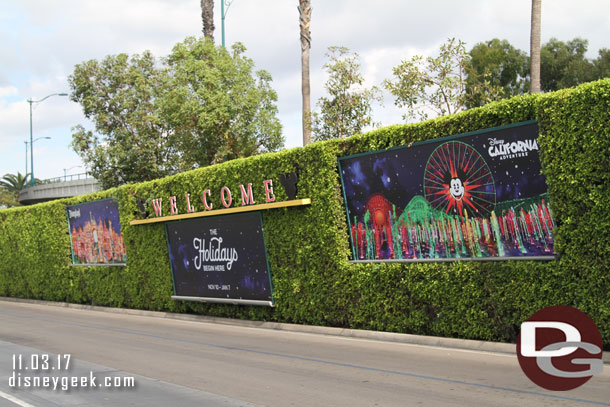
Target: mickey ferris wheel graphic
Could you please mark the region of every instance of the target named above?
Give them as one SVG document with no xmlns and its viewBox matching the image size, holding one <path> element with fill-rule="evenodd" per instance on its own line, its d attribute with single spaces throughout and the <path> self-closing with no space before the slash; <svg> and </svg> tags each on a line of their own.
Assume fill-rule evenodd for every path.
<svg viewBox="0 0 610 407">
<path fill-rule="evenodd" d="M 494 180 L 490 170 L 484 159 L 471 145 L 458 141 L 449 141 L 438 146 L 429 157 L 425 169 L 423 186 L 426 200 L 436 209 L 449 214 L 464 216 L 466 212 L 469 216 L 482 217 L 488 216 L 494 208 L 496 203 L 496 192 Z"/>
</svg>

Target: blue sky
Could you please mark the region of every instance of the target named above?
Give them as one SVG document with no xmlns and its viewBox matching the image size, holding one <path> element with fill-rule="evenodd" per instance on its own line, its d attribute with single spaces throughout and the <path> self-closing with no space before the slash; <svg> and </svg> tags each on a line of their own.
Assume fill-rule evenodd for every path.
<svg viewBox="0 0 610 407">
<path fill-rule="evenodd" d="M 201 34 L 200 0 L 53 0 L 1 0 L 0 8 L 0 175 L 25 171 L 25 141 L 29 139 L 29 97 L 38 100 L 50 94 L 69 91 L 67 80 L 75 65 L 84 61 L 124 52 L 132 54 L 150 50 L 158 57 L 167 55 L 173 45 L 188 36 Z M 466 41 L 468 50 L 478 42 L 495 38 L 506 39 L 517 47 L 529 53 L 529 21 L 531 4 L 529 0 L 488 0 L 411 2 L 400 0 L 381 0 L 374 2 L 362 0 L 313 0 L 311 61 L 312 107 L 323 95 L 325 51 L 332 45 L 346 46 L 360 55 L 367 85 L 379 85 L 383 79 L 391 77 L 391 68 L 415 54 L 432 55 L 449 36 Z M 301 145 L 300 114 L 300 51 L 297 0 L 234 0 L 228 10 L 226 22 L 227 45 L 240 40 L 247 48 L 247 55 L 254 60 L 258 69 L 265 69 L 273 75 L 273 85 L 279 96 L 278 107 L 288 148 Z M 33 107 L 33 137 L 52 137 L 34 142 L 35 176 L 41 179 L 84 172 L 84 165 L 70 147 L 71 128 L 79 123 L 91 130 L 91 124 L 83 117 L 81 108 L 66 97 L 54 96 Z M 594 58 L 599 48 L 610 48 L 610 3 L 606 0 L 594 1 L 542 0 L 542 42 L 554 37 L 566 41 L 579 36 L 589 41 L 589 57 Z M 374 120 L 385 125 L 401 123 L 403 112 L 396 108 L 391 97 L 385 93 L 384 105 L 375 107 Z M 221 37 L 220 4 L 218 0 L 215 9 L 217 44 Z"/>
</svg>

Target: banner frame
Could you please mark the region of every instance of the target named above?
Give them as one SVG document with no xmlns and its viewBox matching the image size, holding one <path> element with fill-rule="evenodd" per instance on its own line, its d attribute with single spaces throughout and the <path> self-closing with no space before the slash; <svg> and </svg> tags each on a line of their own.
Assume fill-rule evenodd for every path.
<svg viewBox="0 0 610 407">
<path fill-rule="evenodd" d="M 557 259 L 557 254 L 544 256 L 528 256 L 530 257 L 520 256 L 494 257 L 478 257 L 448 258 L 434 258 L 412 259 L 386 259 L 364 260 L 349 260 L 349 263 L 416 263 L 439 262 L 477 261 L 492 262 L 513 260 L 522 261 L 532 260 L 539 261 L 552 261 Z"/>
<path fill-rule="evenodd" d="M 68 210 L 68 207 L 72 207 L 100 202 L 109 200 L 117 203 L 118 214 L 119 220 L 119 224 L 121 227 L 121 236 L 123 231 L 123 227 L 120 221 L 120 214 L 119 201 L 113 197 L 109 197 L 90 201 L 83 202 L 67 205 L 63 208 L 65 209 L 66 219 L 68 223 L 68 233 L 70 244 L 70 257 L 72 261 L 69 267 L 127 267 L 127 260 L 123 263 L 100 263 L 82 264 L 78 264 L 74 262 L 75 256 L 74 251 L 72 245 L 72 231 L 70 227 L 70 218 Z"/>
<path fill-rule="evenodd" d="M 174 266 L 170 259 L 170 268 L 172 279 L 173 291 L 174 295 L 170 296 L 172 300 L 211 303 L 229 304 L 238 305 L 251 305 L 275 307 L 272 272 L 268 256 L 262 209 L 255 211 L 248 211 L 232 213 L 216 214 L 212 216 L 221 217 L 229 217 L 233 215 L 250 212 L 258 212 L 262 235 L 266 266 L 268 271 L 271 301 L 259 300 L 238 299 L 226 298 L 206 297 L 188 296 L 181 296 L 177 294 L 174 273 Z M 193 217 L 189 218 L 182 218 L 165 222 L 164 225 L 166 240 L 166 246 L 168 250 L 168 256 L 169 258 L 170 243 L 169 238 L 168 227 L 170 223 L 179 223 L 186 221 L 197 219 L 201 219 L 201 217 Z"/>
<path fill-rule="evenodd" d="M 348 234 L 352 259 L 348 259 L 348 263 L 417 263 L 440 262 L 471 261 L 499 261 L 520 260 L 551 261 L 559 259 L 557 253 L 549 255 L 527 256 L 487 257 L 438 258 L 410 259 L 373 259 L 363 260 L 357 259 L 356 251 L 356 247 L 353 241 L 353 236 L 351 232 L 352 224 L 350 217 L 343 174 L 342 161 L 350 160 L 355 158 L 384 153 L 396 150 L 406 149 L 433 143 L 441 143 L 458 139 L 475 136 L 482 134 L 495 132 L 507 129 L 535 124 L 539 124 L 538 120 L 533 119 L 509 124 L 441 137 L 409 143 L 385 149 L 381 149 L 343 156 L 337 158 L 338 169 L 344 203 L 344 209 L 347 221 Z"/>
<path fill-rule="evenodd" d="M 235 305 L 249 305 L 264 306 L 275 307 L 274 302 L 272 301 L 255 300 L 235 299 L 218 298 L 210 297 L 202 297 L 182 296 L 174 295 L 170 297 L 172 300 L 196 302 L 209 303 L 230 304 Z"/>
</svg>

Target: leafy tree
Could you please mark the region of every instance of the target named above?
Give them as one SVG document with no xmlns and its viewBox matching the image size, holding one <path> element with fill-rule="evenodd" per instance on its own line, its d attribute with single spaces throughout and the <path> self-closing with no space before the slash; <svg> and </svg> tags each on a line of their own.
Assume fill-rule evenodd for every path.
<svg viewBox="0 0 610 407">
<path fill-rule="evenodd" d="M 23 175 L 19 172 L 16 174 L 5 174 L 0 180 L 0 208 L 7 208 L 21 206 L 19 202 L 19 192 L 28 186 L 29 182 L 29 174 Z M 41 180 L 35 179 L 36 184 L 41 183 Z"/>
<path fill-rule="evenodd" d="M 528 58 L 524 52 L 515 48 L 505 40 L 496 39 L 483 43 L 476 44 L 470 52 L 471 59 L 467 82 L 468 106 L 472 107 L 482 105 L 495 98 L 509 97 L 527 92 L 528 86 L 528 78 L 531 77 Z M 610 51 L 606 49 L 600 49 L 598 59 L 588 60 L 585 56 L 588 43 L 585 39 L 576 38 L 566 43 L 553 38 L 542 46 L 541 53 L 541 85 L 543 91 L 553 91 L 610 76 Z M 486 93 L 478 94 L 476 86 L 486 88 L 487 84 L 491 86 Z M 499 86 L 501 91 L 497 93 L 490 92 Z M 485 96 L 489 96 L 485 101 Z"/>
<path fill-rule="evenodd" d="M 491 101 L 522 94 L 527 91 L 528 87 L 527 77 L 529 72 L 528 59 L 526 53 L 514 47 L 506 40 L 500 40 L 496 38 L 489 41 L 478 43 L 469 51 L 470 61 L 467 72 L 466 91 L 468 98 L 467 103 L 468 107 L 481 106 Z"/>
<path fill-rule="evenodd" d="M 402 117 L 406 120 L 418 117 L 423 120 L 427 119 L 431 111 L 438 115 L 453 114 L 465 109 L 467 100 L 466 91 L 466 76 L 470 58 L 466 52 L 463 41 L 452 38 L 442 45 L 438 56 L 424 58 L 418 54 L 409 60 L 404 60 L 397 67 L 393 68 L 394 79 L 386 79 L 383 83 L 395 98 L 395 105 L 407 109 L 407 113 Z"/>
<path fill-rule="evenodd" d="M 593 65 L 594 75 L 596 79 L 600 79 L 610 77 L 610 49 L 604 48 L 598 51 L 599 54 L 598 58 L 593 61 Z"/>
<path fill-rule="evenodd" d="M 18 202 L 18 198 L 12 193 L 0 188 L 0 209 L 2 209 L 20 206 L 22 205 Z"/>
<path fill-rule="evenodd" d="M 95 132 L 85 129 L 81 124 L 73 128 L 72 147 L 88 166 L 92 175 L 99 180 L 105 188 L 131 182 L 150 180 L 175 173 L 181 168 L 177 165 L 178 157 L 172 131 L 159 116 L 156 106 L 157 99 L 161 96 L 166 78 L 166 72 L 158 68 L 154 57 L 150 52 L 130 57 L 126 54 L 108 56 L 100 62 L 92 60 L 76 65 L 74 72 L 69 78 L 69 83 L 72 90 L 71 99 L 81 104 L 85 116 L 94 122 Z"/>
<path fill-rule="evenodd" d="M 1 189 L 17 197 L 20 191 L 28 185 L 29 181 L 29 174 L 23 175 L 19 172 L 16 174 L 5 174 L 0 180 L 0 189 Z"/>
<path fill-rule="evenodd" d="M 241 43 L 234 44 L 230 53 L 224 46 L 215 47 L 211 41 L 192 38 L 176 45 L 166 61 L 168 68 L 167 82 L 164 86 L 167 90 L 158 101 L 159 111 L 162 119 L 172 130 L 176 145 L 180 152 L 181 168 L 194 168 L 233 159 L 271 151 L 276 151 L 283 147 L 284 139 L 281 133 L 281 125 L 277 116 L 277 94 L 271 87 L 272 76 L 262 69 L 253 74 L 254 62 L 243 55 L 245 48 Z"/>
<path fill-rule="evenodd" d="M 311 114 L 310 91 L 310 68 L 309 63 L 310 59 L 311 37 L 310 28 L 312 7 L 310 0 L 299 0 L 299 6 L 298 6 L 300 26 L 301 54 L 302 82 L 302 117 L 303 139 L 303 145 L 308 145 L 311 141 Z"/>
<path fill-rule="evenodd" d="M 252 75 L 253 62 L 242 55 L 246 48 L 236 43 L 231 54 L 223 47 L 215 47 L 210 39 L 187 38 L 184 42 L 177 44 L 168 58 L 159 61 L 149 52 L 129 57 L 126 53 L 108 57 L 100 62 L 92 60 L 77 65 L 69 80 L 72 91 L 71 99 L 81 104 L 86 117 L 92 120 L 96 131 L 87 130 L 81 125 L 74 127 L 72 146 L 105 188 L 131 182 L 150 180 L 212 163 L 278 149 L 283 143 L 275 102 L 277 98 L 270 86 L 271 78 L 264 70 Z"/>
<path fill-rule="evenodd" d="M 372 102 L 381 101 L 379 89 L 375 87 L 369 89 L 364 87 L 364 78 L 360 71 L 359 54 L 352 54 L 347 47 L 329 47 L 326 56 L 331 60 L 323 65 L 330 77 L 324 85 L 329 97 L 321 97 L 317 103 L 321 113 L 314 113 L 312 127 L 315 141 L 326 140 L 334 138 L 344 138 L 361 132 L 367 126 L 375 125 L 372 118 Z"/>
<path fill-rule="evenodd" d="M 587 50 L 588 41 L 580 38 L 576 38 L 566 43 L 558 40 L 552 37 L 541 49 L 541 84 L 542 90 L 547 92 L 569 87 L 600 78 L 595 75 L 594 64 L 585 58 L 585 54 Z"/>
</svg>

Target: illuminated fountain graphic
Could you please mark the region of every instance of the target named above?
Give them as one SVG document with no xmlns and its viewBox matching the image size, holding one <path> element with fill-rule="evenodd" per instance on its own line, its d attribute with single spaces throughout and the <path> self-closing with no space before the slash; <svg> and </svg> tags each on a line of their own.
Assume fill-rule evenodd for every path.
<svg viewBox="0 0 610 407">
<path fill-rule="evenodd" d="M 432 207 L 423 196 L 415 196 L 401 214 L 397 214 L 395 205 L 384 216 L 378 210 L 372 215 L 368 209 L 360 223 L 355 217 L 352 229 L 352 238 L 355 243 L 355 258 L 362 260 L 385 259 L 430 259 L 453 258 L 514 257 L 526 255 L 549 255 L 553 253 L 553 232 L 555 225 L 551 211 L 545 199 L 547 194 L 541 196 L 506 203 L 498 216 L 493 210 L 487 217 L 469 217 L 466 211 L 464 216 L 451 215 Z"/>
<path fill-rule="evenodd" d="M 362 260 L 389 259 L 442 259 L 537 256 L 547 256 L 553 254 L 553 232 L 555 225 L 548 203 L 548 195 L 544 193 L 536 196 L 497 203 L 494 178 L 485 160 L 471 145 L 458 141 L 448 141 L 438 146 L 428 157 L 424 172 L 422 185 L 423 195 L 414 195 L 403 209 L 399 209 L 382 194 L 376 193 L 368 198 L 362 218 L 354 217 L 351 228 L 355 259 Z"/>
</svg>

